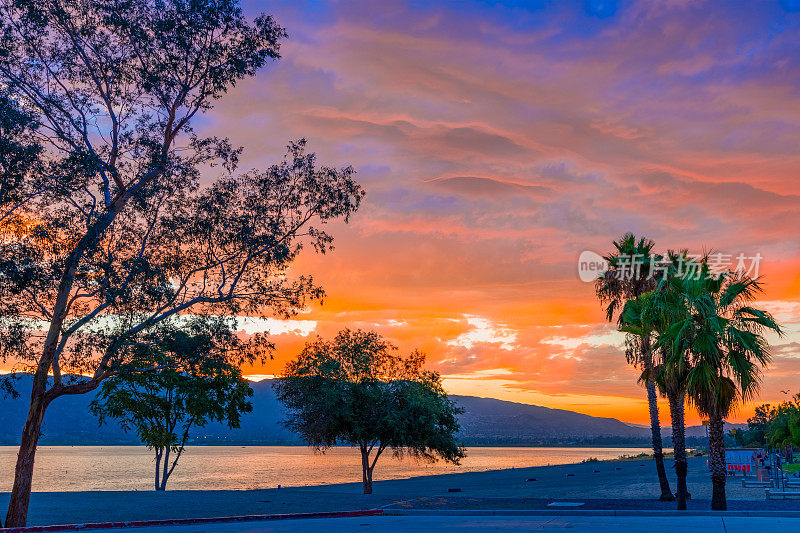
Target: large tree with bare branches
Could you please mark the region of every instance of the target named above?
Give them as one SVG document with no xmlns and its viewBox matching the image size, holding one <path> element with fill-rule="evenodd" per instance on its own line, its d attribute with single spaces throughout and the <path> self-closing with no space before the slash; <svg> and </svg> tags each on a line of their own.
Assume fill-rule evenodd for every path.
<svg viewBox="0 0 800 533">
<path fill-rule="evenodd" d="M 248 22 L 235 0 L 0 0 L 0 103 L 8 113 L 0 146 L 0 230 L 0 346 L 2 358 L 34 373 L 29 412 L 23 430 L 6 526 L 25 526 L 36 448 L 46 407 L 59 396 L 91 392 L 124 365 L 133 345 L 144 342 L 154 326 L 180 315 L 216 316 L 290 314 L 323 292 L 308 278 L 288 275 L 287 269 L 305 242 L 323 253 L 333 241 L 320 225 L 333 218 L 349 219 L 364 194 L 354 181 L 352 169 L 319 168 L 301 141 L 290 145 L 285 160 L 263 171 L 236 172 L 240 150 L 223 138 L 202 136 L 192 129 L 192 118 L 204 113 L 238 81 L 252 75 L 277 55 L 284 30 L 267 15 Z M 257 357 L 266 342 L 254 342 L 246 357 Z"/>
</svg>

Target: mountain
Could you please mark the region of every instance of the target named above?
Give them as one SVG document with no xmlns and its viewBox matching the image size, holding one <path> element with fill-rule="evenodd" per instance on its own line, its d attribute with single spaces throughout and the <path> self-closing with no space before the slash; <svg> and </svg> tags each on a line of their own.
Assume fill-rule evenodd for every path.
<svg viewBox="0 0 800 533">
<path fill-rule="evenodd" d="M 95 395 L 89 394 L 59 397 L 52 402 L 46 411 L 40 443 L 46 445 L 76 445 L 139 444 L 136 434 L 125 433 L 113 419 L 101 426 L 88 408 Z M 298 438 L 278 424 L 284 415 L 284 409 L 278 401 L 268 381 L 250 383 L 255 395 L 251 399 L 254 408 L 253 412 L 243 416 L 240 430 L 230 430 L 223 424 L 210 424 L 204 428 L 195 429 L 192 433 L 194 444 L 302 444 Z M 0 397 L 0 445 L 13 445 L 19 443 L 19 434 L 26 419 L 29 393 L 32 385 L 32 376 L 22 374 L 14 386 L 21 396 L 15 399 Z"/>
<path fill-rule="evenodd" d="M 451 396 L 452 400 L 466 411 L 459 417 L 462 426 L 461 441 L 466 445 L 593 445 L 611 444 L 647 445 L 649 432 L 648 428 L 636 427 L 612 418 L 599 418 L 564 410 L 471 396 Z M 298 438 L 279 424 L 285 412 L 274 394 L 271 379 L 250 384 L 254 391 L 253 412 L 243 417 L 240 429 L 230 430 L 222 424 L 211 424 L 193 431 L 192 444 L 262 444 L 266 445 L 303 444 Z M 46 414 L 41 442 L 45 445 L 112 444 L 138 444 L 137 436 L 123 432 L 113 420 L 101 427 L 88 410 L 93 394 L 57 398 L 50 406 Z M 27 400 L 31 385 L 31 377 L 24 374 L 16 384 L 20 399 L 0 398 L 0 445 L 16 445 L 26 416 Z"/>
<path fill-rule="evenodd" d="M 460 417 L 463 440 L 483 444 L 521 444 L 578 443 L 612 441 L 617 442 L 647 439 L 648 429 L 636 428 L 612 418 L 600 418 L 564 410 L 478 397 L 453 395 L 451 399 L 466 411 Z"/>
<path fill-rule="evenodd" d="M 707 436 L 707 430 L 706 426 L 699 425 L 697 426 L 688 426 L 685 430 L 685 434 L 687 438 L 701 438 L 705 439 Z M 734 423 L 724 422 L 724 432 L 726 433 L 733 429 L 747 429 L 748 425 L 744 423 Z M 668 433 L 671 435 L 671 428 Z"/>
</svg>

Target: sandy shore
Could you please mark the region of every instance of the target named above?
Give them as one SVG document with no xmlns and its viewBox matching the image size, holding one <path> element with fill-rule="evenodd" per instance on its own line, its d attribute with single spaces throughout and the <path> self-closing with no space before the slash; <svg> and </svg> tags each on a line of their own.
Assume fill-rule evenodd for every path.
<svg viewBox="0 0 800 533">
<path fill-rule="evenodd" d="M 85 492 L 33 493 L 28 524 L 35 525 L 106 521 L 115 521 L 346 510 L 394 506 L 419 508 L 504 509 L 546 508 L 552 501 L 571 501 L 583 503 L 583 508 L 674 508 L 674 504 L 654 501 L 659 493 L 653 461 L 625 461 L 578 464 L 419 477 L 403 480 L 375 481 L 373 495 L 363 496 L 360 483 L 247 491 Z M 799 501 L 766 502 L 763 489 L 743 489 L 737 477 L 728 482 L 728 495 L 731 508 L 764 509 L 800 509 Z M 705 458 L 691 458 L 688 485 L 692 495 L 691 508 L 707 509 L 711 491 Z M 5 508 L 9 495 L 1 494 L 0 507 Z M 674 490 L 674 475 L 669 461 L 668 472 Z M 376 478 L 381 476 L 377 465 Z"/>
</svg>

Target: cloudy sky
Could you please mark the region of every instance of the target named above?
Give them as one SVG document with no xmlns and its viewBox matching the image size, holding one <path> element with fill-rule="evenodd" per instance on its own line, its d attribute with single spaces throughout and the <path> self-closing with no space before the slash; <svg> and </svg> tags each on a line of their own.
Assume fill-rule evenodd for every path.
<svg viewBox="0 0 800 533">
<path fill-rule="evenodd" d="M 246 147 L 243 167 L 259 167 L 276 161 L 289 140 L 304 137 L 323 163 L 354 166 L 368 194 L 364 207 L 348 226 L 335 226 L 336 250 L 325 257 L 303 256 L 296 272 L 312 273 L 329 295 L 293 322 L 244 323 L 246 330 L 270 329 L 279 348 L 274 362 L 245 371 L 253 375 L 275 375 L 310 335 L 330 336 L 344 326 L 376 329 L 405 350 L 418 347 L 428 352 L 430 366 L 444 374 L 450 392 L 489 396 L 641 422 L 648 417 L 634 370 L 625 366 L 621 337 L 605 322 L 591 285 L 578 280 L 577 260 L 582 250 L 607 251 L 612 240 L 628 230 L 654 238 L 659 250 L 678 247 L 764 257 L 759 267 L 767 288 L 762 304 L 782 320 L 788 335 L 775 341 L 775 360 L 764 381 L 761 400 L 780 400 L 780 389 L 800 390 L 800 103 L 800 2 L 604 1 L 574 2 L 382 2 L 245 2 L 247 13 L 269 12 L 289 31 L 280 61 L 231 92 L 201 126 Z"/>
</svg>

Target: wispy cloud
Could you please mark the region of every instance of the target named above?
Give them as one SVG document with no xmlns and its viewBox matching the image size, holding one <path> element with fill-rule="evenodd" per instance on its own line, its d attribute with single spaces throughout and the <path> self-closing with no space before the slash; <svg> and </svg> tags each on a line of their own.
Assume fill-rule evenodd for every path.
<svg viewBox="0 0 800 533">
<path fill-rule="evenodd" d="M 454 339 L 446 341 L 446 345 L 463 347 L 469 349 L 480 343 L 493 344 L 504 350 L 512 350 L 516 348 L 517 332 L 505 326 L 495 324 L 485 318 L 473 316 L 466 316 L 466 322 L 470 327 L 466 332 L 459 335 Z"/>
<path fill-rule="evenodd" d="M 783 3 L 648 2 L 466 3 L 389 2 L 276 2 L 265 6 L 289 31 L 290 37 L 275 68 L 239 86 L 220 102 L 204 129 L 246 146 L 243 166 L 261 166 L 276 159 L 289 139 L 306 136 L 323 161 L 355 166 L 369 196 L 351 226 L 333 225 L 337 250 L 320 258 L 303 253 L 295 269 L 312 274 L 328 291 L 324 307 L 316 306 L 296 324 L 262 323 L 251 327 L 281 332 L 276 360 L 252 373 L 276 373 L 312 332 L 328 336 L 345 326 L 376 328 L 406 350 L 419 346 L 430 353 L 432 364 L 447 375 L 467 375 L 505 397 L 526 397 L 566 407 L 560 399 L 574 393 L 593 400 L 570 399 L 584 411 L 603 403 L 646 420 L 635 371 L 626 366 L 619 336 L 606 324 L 591 287 L 578 281 L 575 261 L 582 250 L 604 251 L 625 230 L 650 236 L 660 249 L 682 247 L 762 254 L 767 300 L 790 334 L 776 344 L 774 369 L 765 378 L 762 395 L 766 400 L 794 367 L 800 322 L 800 198 L 797 89 L 800 85 L 800 13 L 788 13 Z M 251 14 L 265 7 L 250 1 L 245 7 Z M 467 379 L 449 381 L 464 391 Z M 508 375 L 487 375 L 502 367 Z"/>
</svg>

